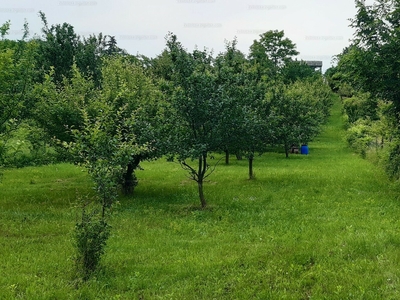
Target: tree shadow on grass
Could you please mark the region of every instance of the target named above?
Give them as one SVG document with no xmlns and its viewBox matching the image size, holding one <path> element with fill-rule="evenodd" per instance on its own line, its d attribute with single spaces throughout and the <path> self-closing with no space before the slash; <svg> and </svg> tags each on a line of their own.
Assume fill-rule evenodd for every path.
<svg viewBox="0 0 400 300">
<path fill-rule="evenodd" d="M 198 203 L 200 208 L 200 203 L 197 192 L 195 182 L 186 184 L 182 184 L 178 183 L 173 185 L 159 184 L 154 183 L 148 184 L 145 182 L 140 182 L 139 185 L 131 196 L 121 196 L 120 200 L 121 204 L 139 206 L 144 205 L 149 206 L 149 205 L 158 207 L 162 206 L 179 205 L 191 205 L 195 206 L 198 201 Z"/>
</svg>

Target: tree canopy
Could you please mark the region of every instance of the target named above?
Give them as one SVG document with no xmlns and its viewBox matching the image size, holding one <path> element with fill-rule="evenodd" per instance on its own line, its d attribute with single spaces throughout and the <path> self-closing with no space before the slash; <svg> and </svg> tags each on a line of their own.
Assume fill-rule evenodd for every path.
<svg viewBox="0 0 400 300">
<path fill-rule="evenodd" d="M 279 134 L 282 124 L 276 121 L 274 112 L 286 118 L 290 113 L 292 122 L 301 122 L 304 126 L 297 129 L 297 137 L 302 136 L 306 141 L 311 140 L 321 123 L 321 118 L 314 118 L 315 124 L 307 127 L 299 111 L 291 112 L 299 102 L 295 96 L 288 96 L 288 91 L 308 92 L 302 106 L 317 110 L 325 116 L 330 104 L 316 106 L 315 96 L 325 100 L 326 94 L 319 94 L 320 76 L 302 62 L 293 59 L 298 54 L 295 44 L 280 31 L 268 31 L 259 37 L 250 48 L 248 57 L 237 48 L 237 39 L 227 42 L 225 51 L 214 56 L 210 50 L 195 48 L 191 53 L 179 42 L 176 35 L 169 33 L 166 38 L 166 47 L 156 58 L 148 58 L 141 55 L 131 55 L 119 47 L 114 36 L 101 34 L 79 37 L 70 23 L 49 25 L 45 13 L 39 12 L 43 26 L 41 37 L 25 41 L 10 41 L 5 39 L 10 25 L 7 21 L 0 29 L 2 35 L 0 59 L 2 66 L 2 97 L 0 101 L 4 102 L 0 128 L 2 132 L 17 119 L 29 124 L 31 133 L 36 127 L 39 133 L 31 134 L 43 140 L 43 145 L 54 149 L 60 159 L 96 166 L 106 163 L 107 167 L 118 171 L 118 182 L 126 193 L 131 193 L 137 183 L 136 172 L 141 161 L 159 158 L 163 156 L 175 158 L 187 172 L 188 176 L 197 182 L 202 207 L 207 205 L 203 190 L 203 183 L 216 167 L 209 164 L 212 153 L 224 152 L 227 165 L 231 153 L 249 159 L 249 177 L 253 178 L 252 164 L 256 153 L 268 151 L 270 144 L 285 144 L 280 140 L 283 136 Z M 309 82 L 307 88 L 315 90 L 310 93 L 298 81 Z M 273 91 L 277 94 L 274 101 L 267 97 Z M 289 103 L 282 106 L 278 100 L 282 98 Z M 80 149 L 79 151 L 67 151 L 62 145 L 68 145 L 67 150 Z M 285 89 L 274 89 L 278 85 Z"/>
</svg>

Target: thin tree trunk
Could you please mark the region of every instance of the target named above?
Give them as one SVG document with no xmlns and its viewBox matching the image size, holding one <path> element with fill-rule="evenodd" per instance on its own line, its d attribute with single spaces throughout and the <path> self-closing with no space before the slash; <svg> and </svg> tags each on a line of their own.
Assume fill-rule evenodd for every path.
<svg viewBox="0 0 400 300">
<path fill-rule="evenodd" d="M 199 157 L 198 173 L 198 177 L 197 179 L 199 195 L 200 200 L 202 208 L 205 208 L 207 205 L 206 200 L 204 196 L 203 187 L 203 182 L 205 174 L 207 170 L 207 152 Z"/>
<path fill-rule="evenodd" d="M 249 158 L 249 179 L 253 179 L 254 178 L 253 169 L 253 155 L 250 155 Z"/>
<path fill-rule="evenodd" d="M 225 164 L 228 165 L 229 165 L 229 150 L 225 150 Z"/>
<path fill-rule="evenodd" d="M 205 208 L 207 205 L 206 200 L 204 196 L 203 188 L 203 184 L 202 180 L 201 183 L 199 180 L 198 184 L 199 196 L 202 208 Z"/>
<path fill-rule="evenodd" d="M 285 152 L 286 158 L 289 158 L 289 146 L 287 142 L 285 141 L 284 145 L 285 149 Z"/>
</svg>

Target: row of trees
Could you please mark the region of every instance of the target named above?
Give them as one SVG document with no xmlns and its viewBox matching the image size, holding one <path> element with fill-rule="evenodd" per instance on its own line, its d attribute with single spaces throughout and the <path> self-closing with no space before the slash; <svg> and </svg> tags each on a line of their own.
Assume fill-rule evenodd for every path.
<svg viewBox="0 0 400 300">
<path fill-rule="evenodd" d="M 400 111 L 400 62 L 399 57 L 400 38 L 398 30 L 400 19 L 400 2 L 394 1 L 378 0 L 367 6 L 364 1 L 356 1 L 357 14 L 351 21 L 351 27 L 355 29 L 354 37 L 350 45 L 343 50 L 336 58 L 337 66 L 327 71 L 327 78 L 332 88 L 341 94 L 346 115 L 348 119 L 348 143 L 365 158 L 368 154 L 373 156 L 384 165 L 390 176 L 400 179 L 400 141 L 399 137 Z"/>
<path fill-rule="evenodd" d="M 314 71 L 303 62 L 293 60 L 298 53 L 293 43 L 280 31 L 268 31 L 255 40 L 247 56 L 237 49 L 237 39 L 226 43 L 225 51 L 214 57 L 208 49 L 189 52 L 171 32 L 166 37 L 166 48 L 156 57 L 133 56 L 118 48 L 114 37 L 100 35 L 81 38 L 75 34 L 72 26 L 68 24 L 48 26 L 45 14 L 39 13 L 43 23 L 42 37 L 28 39 L 29 30 L 26 23 L 24 38 L 17 42 L 5 39 L 10 23 L 5 23 L 0 29 L 3 38 L 0 44 L 0 99 L 2 106 L 0 125 L 1 148 L 0 157 L 3 163 L 7 162 L 7 143 L 19 127 L 28 128 L 32 153 L 45 153 L 44 158 L 49 157 L 49 149 L 56 153 L 56 158 L 81 164 L 86 167 L 94 182 L 100 209 L 84 201 L 81 221 L 76 226 L 76 241 L 79 254 L 77 259 L 83 270 L 85 279 L 95 269 L 109 234 L 109 227 L 106 221 L 109 209 L 117 196 L 119 185 L 129 195 L 138 183 L 135 173 L 141 161 L 164 157 L 179 162 L 189 177 L 197 183 L 201 206 L 206 208 L 207 202 L 203 190 L 203 183 L 217 165 L 210 166 L 209 159 L 212 153 L 225 153 L 225 163 L 229 163 L 230 153 L 249 160 L 249 178 L 253 177 L 253 161 L 256 154 L 266 152 L 273 146 L 282 146 L 288 158 L 291 145 L 307 143 L 317 134 L 328 116 L 331 103 L 331 93 L 320 73 Z"/>
<path fill-rule="evenodd" d="M 94 81 L 83 76 L 75 66 L 73 76 L 68 80 L 64 79 L 62 87 L 57 86 L 51 72 L 44 82 L 35 86 L 36 117 L 50 136 L 55 136 L 57 141 L 72 146 L 80 139 L 78 144 L 87 146 L 90 150 L 79 152 L 91 156 L 82 159 L 93 161 L 110 159 L 115 151 L 129 145 L 126 156 L 117 158 L 115 166 L 123 166 L 120 177 L 125 192 L 130 194 L 137 183 L 135 172 L 141 161 L 158 158 L 164 155 L 175 158 L 188 173 L 189 177 L 197 182 L 202 208 L 207 205 L 203 190 L 204 179 L 213 171 L 208 159 L 211 152 L 225 152 L 226 162 L 229 163 L 229 153 L 245 156 L 249 161 L 249 178 L 253 177 L 253 161 L 255 154 L 264 152 L 272 145 L 283 145 L 287 157 L 292 144 L 307 143 L 316 135 L 328 114 L 331 100 L 329 89 L 318 74 L 309 73 L 310 77 L 287 84 L 278 76 L 278 68 L 272 80 L 263 73 L 268 69 L 260 69 L 259 65 L 248 60 L 236 48 L 236 41 L 227 44 L 227 50 L 214 59 L 207 50 L 201 51 L 197 49 L 190 53 L 178 42 L 175 35 L 167 35 L 167 49 L 153 61 L 155 67 L 143 68 L 125 56 L 116 56 L 103 60 L 101 72 L 102 79 L 101 88 L 96 89 Z M 104 134 L 105 142 L 110 143 L 107 137 L 114 137 L 111 150 L 90 135 Z M 63 122 L 59 123 L 60 113 L 64 113 Z M 164 72 L 164 76 L 158 76 L 157 72 Z"/>
<path fill-rule="evenodd" d="M 116 46 L 115 38 L 104 39 L 101 35 L 82 39 L 75 34 L 70 24 L 48 26 L 45 14 L 39 13 L 43 22 L 43 37 L 26 40 L 29 33 L 27 23 L 23 39 L 17 42 L 4 39 L 10 24 L 6 22 L 2 28 L 1 77 L 3 110 L 1 116 L 2 154 L 3 162 L 6 155 L 7 136 L 21 123 L 30 124 L 31 149 L 35 150 L 48 144 L 55 147 L 59 158 L 77 160 L 62 145 L 75 144 L 82 133 L 101 131 L 112 138 L 120 135 L 119 143 L 129 141 L 133 148 L 123 167 L 124 171 L 120 179 L 126 192 L 130 194 L 137 183 L 135 170 L 143 160 L 154 159 L 164 155 L 175 157 L 198 184 L 202 206 L 207 206 L 201 187 L 211 168 L 207 160 L 211 152 L 226 152 L 226 164 L 231 153 L 247 157 L 249 161 L 249 178 L 253 176 L 252 166 L 255 153 L 265 152 L 272 145 L 282 145 L 288 157 L 291 144 L 307 143 L 315 136 L 328 114 L 330 103 L 330 94 L 321 76 L 303 63 L 292 58 L 298 54 L 293 43 L 285 37 L 283 31 L 268 31 L 252 44 L 248 58 L 237 47 L 237 41 L 227 42 L 225 52 L 213 57 L 211 51 L 196 49 L 191 53 L 185 49 L 174 34 L 167 34 L 165 50 L 154 59 L 130 55 Z M 102 157 L 105 161 L 111 150 L 106 150 Z M 92 151 L 92 160 L 102 156 Z M 190 164 L 192 160 L 197 160 L 195 167 Z"/>
</svg>

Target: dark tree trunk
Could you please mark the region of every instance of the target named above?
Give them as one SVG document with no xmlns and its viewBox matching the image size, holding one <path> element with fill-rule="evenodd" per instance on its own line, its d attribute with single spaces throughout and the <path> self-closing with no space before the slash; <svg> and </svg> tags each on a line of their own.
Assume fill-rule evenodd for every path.
<svg viewBox="0 0 400 300">
<path fill-rule="evenodd" d="M 135 169 L 133 163 L 129 163 L 131 164 L 128 164 L 126 173 L 124 174 L 123 191 L 125 195 L 129 195 L 133 194 L 134 184 L 134 171 Z"/>
<path fill-rule="evenodd" d="M 284 145 L 286 158 L 289 158 L 289 146 L 287 142 L 285 141 Z"/>
<path fill-rule="evenodd" d="M 124 175 L 123 180 L 124 180 L 122 185 L 123 187 L 123 191 L 125 195 L 132 195 L 135 187 L 137 184 L 135 173 L 134 173 L 140 162 L 140 157 L 136 157 L 132 162 L 127 165 L 127 169 L 125 174 Z"/>
<path fill-rule="evenodd" d="M 200 182 L 199 180 L 198 185 L 199 196 L 202 208 L 205 208 L 207 205 L 206 200 L 204 196 L 203 187 L 203 182 Z"/>
<path fill-rule="evenodd" d="M 229 165 L 229 150 L 225 150 L 225 164 L 228 165 Z"/>
<path fill-rule="evenodd" d="M 236 155 L 237 160 L 242 160 L 243 158 L 241 153 L 239 152 L 237 152 Z"/>
<path fill-rule="evenodd" d="M 207 205 L 203 190 L 203 182 L 207 169 L 207 154 L 205 153 L 199 157 L 198 174 L 197 180 L 198 186 L 199 196 L 202 208 L 205 208 Z"/>
<path fill-rule="evenodd" d="M 253 179 L 254 178 L 253 167 L 253 161 L 254 157 L 255 156 L 251 155 L 249 157 L 249 179 Z"/>
</svg>

